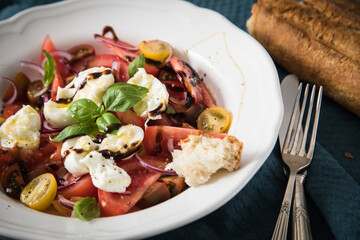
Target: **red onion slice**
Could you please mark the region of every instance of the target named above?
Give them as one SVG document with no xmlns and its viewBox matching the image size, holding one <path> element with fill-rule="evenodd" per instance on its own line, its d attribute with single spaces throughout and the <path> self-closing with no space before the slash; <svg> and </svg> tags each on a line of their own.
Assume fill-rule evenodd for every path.
<svg viewBox="0 0 360 240">
<path fill-rule="evenodd" d="M 72 59 L 72 55 L 68 52 L 63 50 L 56 50 L 49 52 L 49 54 L 58 56 L 66 59 L 70 61 Z"/>
<path fill-rule="evenodd" d="M 126 46 L 117 44 L 108 40 L 107 40 L 103 37 L 99 35 L 95 35 L 95 37 L 94 37 L 96 41 L 111 45 L 112 46 L 114 46 L 127 51 L 133 51 L 135 52 L 139 50 L 139 48 L 137 47 Z"/>
<path fill-rule="evenodd" d="M 57 189 L 60 190 L 71 186 L 79 181 L 82 177 L 82 176 L 79 177 L 74 179 L 73 181 L 69 182 L 68 182 L 66 178 L 64 182 L 64 184 L 63 182 L 60 186 L 59 185 Z M 69 174 L 71 175 L 70 172 Z M 63 177 L 64 178 L 66 175 Z"/>
<path fill-rule="evenodd" d="M 44 71 L 42 66 L 38 64 L 27 61 L 20 61 L 20 66 L 27 67 L 34 70 L 38 72 L 43 76 L 44 75 Z"/>
<path fill-rule="evenodd" d="M 10 79 L 4 77 L 0 77 L 0 80 L 5 81 L 9 83 L 13 86 L 14 92 L 12 97 L 6 101 L 4 102 L 3 103 L 4 106 L 8 105 L 14 102 L 18 95 L 18 93 L 15 83 Z"/>
<path fill-rule="evenodd" d="M 41 123 L 41 133 L 49 133 L 58 132 L 62 130 L 61 128 L 55 128 L 51 126 L 50 125 L 46 120 L 43 115 L 43 113 L 39 112 L 38 113 L 40 117 Z"/>
<path fill-rule="evenodd" d="M 140 156 L 136 153 L 135 152 L 134 156 L 138 163 L 143 167 L 149 170 L 163 174 L 170 175 L 177 175 L 177 173 L 175 171 L 159 169 L 159 168 L 152 166 L 143 161 Z"/>
<path fill-rule="evenodd" d="M 45 87 L 40 91 L 33 96 L 35 97 L 39 97 L 43 95 L 44 94 L 49 90 L 50 86 L 49 87 Z"/>
<path fill-rule="evenodd" d="M 73 208 L 76 202 L 71 201 L 67 199 L 61 195 L 58 195 L 58 196 L 60 203 L 64 205 L 65 206 L 67 206 Z"/>
</svg>

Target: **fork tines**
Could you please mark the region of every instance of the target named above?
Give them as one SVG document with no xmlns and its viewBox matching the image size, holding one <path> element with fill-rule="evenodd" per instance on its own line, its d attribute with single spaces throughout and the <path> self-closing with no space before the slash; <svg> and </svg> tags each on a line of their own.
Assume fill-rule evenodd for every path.
<svg viewBox="0 0 360 240">
<path fill-rule="evenodd" d="M 302 131 L 302 126 L 303 118 L 305 111 L 305 107 L 307 102 L 309 89 L 309 84 L 306 84 L 305 90 L 302 99 L 302 103 L 300 111 L 300 117 L 298 113 L 300 104 L 301 94 L 303 86 L 303 83 L 300 83 L 299 85 L 295 103 L 294 106 L 290 123 L 284 145 L 283 153 L 289 153 L 292 155 L 296 154 L 300 156 L 305 156 L 309 159 L 311 159 L 313 155 L 318 124 L 323 90 L 321 85 L 318 92 L 316 107 L 315 116 L 313 123 L 312 132 L 309 147 L 307 154 L 305 151 L 306 141 L 311 119 L 314 100 L 316 93 L 316 85 L 313 85 L 310 98 L 310 102 L 308 105 L 307 116 L 304 131 Z M 299 145 L 299 139 L 301 132 L 305 132 L 301 142 L 301 145 Z M 297 124 L 295 134 L 296 135 L 292 134 L 297 120 Z M 291 147 L 291 145 L 292 141 L 293 143 Z"/>
</svg>

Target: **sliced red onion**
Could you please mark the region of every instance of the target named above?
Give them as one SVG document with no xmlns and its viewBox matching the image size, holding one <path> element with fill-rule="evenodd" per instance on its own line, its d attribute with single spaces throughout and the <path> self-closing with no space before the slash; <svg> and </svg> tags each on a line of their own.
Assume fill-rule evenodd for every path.
<svg viewBox="0 0 360 240">
<path fill-rule="evenodd" d="M 62 128 L 58 128 L 52 127 L 44 118 L 43 125 L 43 132 L 51 133 L 54 132 L 58 132 L 62 130 Z"/>
<path fill-rule="evenodd" d="M 34 97 L 39 97 L 46 93 L 49 89 L 51 87 L 44 87 L 43 89 L 34 95 Z"/>
<path fill-rule="evenodd" d="M 80 177 L 76 178 L 71 182 L 68 182 L 65 178 L 64 184 L 63 182 L 60 186 L 59 185 L 57 189 L 60 190 L 71 186 L 79 181 L 82 177 L 81 175 Z M 64 178 L 66 175 L 63 177 Z"/>
<path fill-rule="evenodd" d="M 42 66 L 38 64 L 32 62 L 26 61 L 20 61 L 20 66 L 27 67 L 34 70 L 38 72 L 43 76 L 44 75 L 44 71 Z"/>
<path fill-rule="evenodd" d="M 58 195 L 58 196 L 60 203 L 61 203 L 66 206 L 73 208 L 76 202 L 71 201 L 67 199 L 61 195 Z"/>
<path fill-rule="evenodd" d="M 63 50 L 56 50 L 49 52 L 49 54 L 58 56 L 66 59 L 70 61 L 72 59 L 72 55 L 68 52 Z"/>
<path fill-rule="evenodd" d="M 59 60 L 71 74 L 77 75 L 78 73 L 69 63 L 68 61 L 62 58 L 59 59 Z"/>
<path fill-rule="evenodd" d="M 94 37 L 96 41 L 111 45 L 112 46 L 114 46 L 127 51 L 133 51 L 135 52 L 139 50 L 139 48 L 137 47 L 133 47 L 120 45 L 113 42 L 107 40 L 103 37 L 99 35 L 95 35 L 95 37 Z"/>
<path fill-rule="evenodd" d="M 143 161 L 140 156 L 136 153 L 135 152 L 134 156 L 138 163 L 143 167 L 149 170 L 163 174 L 170 175 L 176 175 L 178 174 L 174 171 L 164 170 L 150 165 Z"/>
<path fill-rule="evenodd" d="M 175 104 L 181 105 L 185 105 L 186 103 L 186 97 L 182 100 L 178 100 L 178 99 L 170 95 L 169 97 L 169 101 Z M 185 91 L 184 94 L 187 94 Z"/>
<path fill-rule="evenodd" d="M 117 73 L 120 69 L 120 63 L 117 61 L 113 61 L 112 63 L 111 70 L 113 71 L 117 71 Z"/>
<path fill-rule="evenodd" d="M 5 102 L 3 102 L 4 107 L 5 106 L 10 104 L 14 102 L 18 95 L 18 93 L 15 83 L 10 79 L 4 77 L 0 77 L 0 80 L 5 81 L 9 83 L 13 86 L 14 92 L 12 97 Z"/>
</svg>

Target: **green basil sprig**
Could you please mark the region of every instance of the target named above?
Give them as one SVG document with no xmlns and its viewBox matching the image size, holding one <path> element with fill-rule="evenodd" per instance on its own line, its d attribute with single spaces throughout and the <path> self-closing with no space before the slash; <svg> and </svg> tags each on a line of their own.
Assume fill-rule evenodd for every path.
<svg viewBox="0 0 360 240">
<path fill-rule="evenodd" d="M 146 60 L 144 55 L 142 54 L 140 55 L 139 55 L 129 64 L 128 69 L 128 73 L 130 78 L 136 73 L 138 68 L 143 68 L 145 65 Z"/>
<path fill-rule="evenodd" d="M 70 138 L 85 135 L 90 135 L 94 133 L 97 127 L 100 132 L 110 132 L 112 131 L 121 124 L 114 114 L 107 111 L 118 112 L 123 112 L 131 108 L 143 98 L 145 97 L 149 90 L 147 88 L 132 84 L 120 82 L 114 84 L 110 87 L 107 90 L 104 94 L 102 99 L 104 105 L 99 106 L 90 99 L 80 99 L 73 102 L 67 110 L 68 114 L 79 122 L 79 124 L 71 125 L 62 130 L 59 135 L 51 140 L 57 142 L 64 141 Z"/>
<path fill-rule="evenodd" d="M 96 218 L 100 216 L 100 208 L 95 198 L 93 197 L 86 197 L 76 202 L 73 209 L 75 217 L 76 217 L 84 221 L 89 221 L 94 218 Z"/>
<path fill-rule="evenodd" d="M 42 50 L 43 53 L 45 54 L 46 60 L 44 64 L 44 68 L 43 83 L 44 87 L 49 87 L 51 84 L 55 76 L 55 62 L 53 58 L 46 50 Z"/>
</svg>

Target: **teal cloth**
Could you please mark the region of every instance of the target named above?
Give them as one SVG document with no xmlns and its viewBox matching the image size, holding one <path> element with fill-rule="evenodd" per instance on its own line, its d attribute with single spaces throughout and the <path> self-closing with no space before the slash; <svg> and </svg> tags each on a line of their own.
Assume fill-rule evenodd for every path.
<svg viewBox="0 0 360 240">
<path fill-rule="evenodd" d="M 308 175 L 305 187 L 312 232 L 314 239 L 342 239 L 351 240 L 360 239 L 360 118 L 341 107 L 336 103 L 324 96 L 321 112 L 314 159 L 308 170 Z M 149 238 L 153 240 L 162 239 L 250 239 L 270 239 L 273 231 L 287 182 L 287 178 L 283 173 L 278 143 L 276 144 L 273 151 L 264 164 L 249 183 L 230 201 L 212 213 L 200 219 L 174 230 Z M 220 13 L 241 29 L 246 31 L 245 22 L 251 15 L 251 6 L 257 0 L 188 0 L 198 6 L 211 9 Z M 0 4 L 0 20 L 5 19 L 24 9 L 32 6 L 54 2 L 54 0 L 20 0 L 14 1 L 2 0 Z M 281 80 L 287 73 L 281 66 L 276 66 Z M 344 156 L 347 152 L 352 154 L 353 158 Z"/>
</svg>

